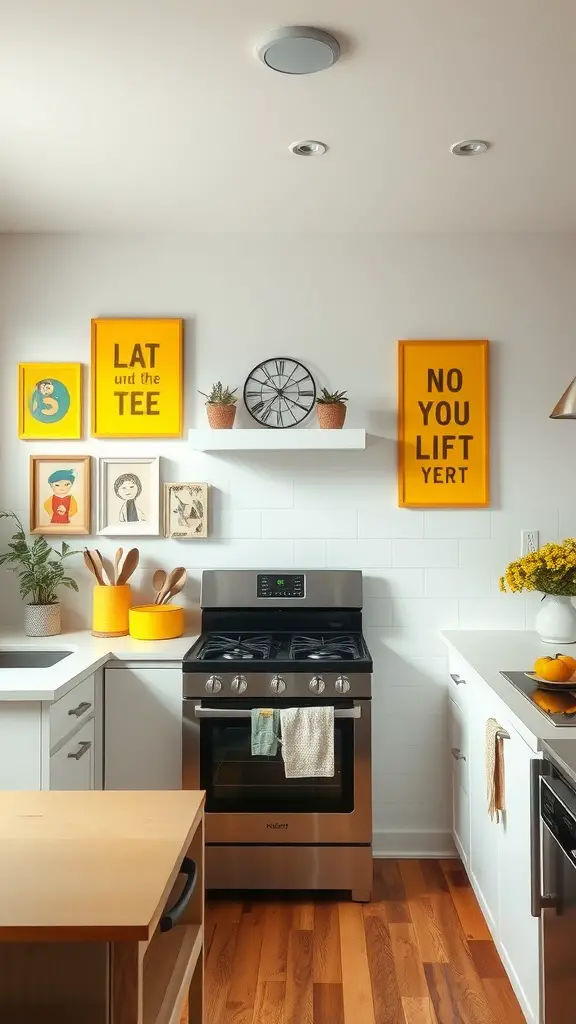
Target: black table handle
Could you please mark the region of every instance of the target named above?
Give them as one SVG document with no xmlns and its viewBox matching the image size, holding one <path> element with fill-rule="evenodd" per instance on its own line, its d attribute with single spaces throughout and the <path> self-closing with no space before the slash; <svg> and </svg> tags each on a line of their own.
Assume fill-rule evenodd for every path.
<svg viewBox="0 0 576 1024">
<path fill-rule="evenodd" d="M 179 898 L 173 906 L 161 917 L 159 927 L 161 932 L 166 932 L 171 930 L 177 922 L 188 903 L 194 891 L 198 875 L 196 864 L 191 858 L 185 857 L 182 862 L 179 874 L 187 874 L 187 879 L 181 894 Z"/>
</svg>

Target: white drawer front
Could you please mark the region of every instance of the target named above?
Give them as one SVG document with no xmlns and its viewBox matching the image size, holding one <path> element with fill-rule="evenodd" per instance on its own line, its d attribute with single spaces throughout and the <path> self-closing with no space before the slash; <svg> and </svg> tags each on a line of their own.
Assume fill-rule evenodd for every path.
<svg viewBox="0 0 576 1024">
<path fill-rule="evenodd" d="M 79 791 L 90 790 L 94 788 L 94 743 L 95 725 L 93 717 L 54 754 L 50 757 L 50 790 Z"/>
<path fill-rule="evenodd" d="M 89 676 L 50 707 L 50 749 L 52 750 L 70 733 L 82 722 L 95 713 L 95 683 L 94 676 Z"/>
<path fill-rule="evenodd" d="M 454 775 L 457 779 L 457 783 L 467 794 L 469 790 L 469 739 L 466 719 L 461 709 L 454 701 L 450 699 L 450 734 L 451 754 Z"/>
</svg>

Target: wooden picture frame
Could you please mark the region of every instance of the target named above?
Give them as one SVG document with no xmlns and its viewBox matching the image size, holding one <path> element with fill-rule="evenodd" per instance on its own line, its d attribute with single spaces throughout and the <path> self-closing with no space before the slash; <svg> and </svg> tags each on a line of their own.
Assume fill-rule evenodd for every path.
<svg viewBox="0 0 576 1024">
<path fill-rule="evenodd" d="M 18 435 L 21 440 L 76 440 L 82 438 L 82 363 L 35 362 L 18 364 Z"/>
<path fill-rule="evenodd" d="M 208 487 L 207 483 L 185 482 L 166 482 L 163 486 L 163 510 L 164 536 L 175 540 L 204 539 L 208 536 Z"/>
<path fill-rule="evenodd" d="M 91 456 L 65 456 L 53 455 L 30 455 L 30 534 L 71 536 L 89 535 L 91 531 Z"/>
<path fill-rule="evenodd" d="M 126 318 L 112 319 L 96 318 L 91 321 L 91 423 L 93 436 L 104 438 L 174 438 L 182 436 L 183 424 L 183 320 L 176 318 Z"/>
<path fill-rule="evenodd" d="M 399 342 L 398 361 L 398 505 L 408 508 L 487 508 L 490 502 L 489 413 L 489 342 L 485 340 L 408 340 Z"/>
<path fill-rule="evenodd" d="M 160 532 L 160 457 L 126 457 L 103 457 L 99 459 L 98 476 L 98 535 L 113 536 L 158 536 Z"/>
</svg>

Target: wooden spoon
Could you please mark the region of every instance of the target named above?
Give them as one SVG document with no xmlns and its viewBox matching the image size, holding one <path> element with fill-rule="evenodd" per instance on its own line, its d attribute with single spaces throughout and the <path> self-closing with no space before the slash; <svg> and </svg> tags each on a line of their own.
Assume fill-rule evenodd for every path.
<svg viewBox="0 0 576 1024">
<path fill-rule="evenodd" d="M 155 603 L 158 603 L 158 596 L 163 587 L 165 582 L 166 582 L 167 576 L 166 572 L 162 569 L 159 569 L 154 572 L 153 579 L 153 588 L 156 593 Z"/>
<path fill-rule="evenodd" d="M 114 564 L 114 584 L 117 585 L 118 583 L 120 563 L 123 553 L 123 548 L 121 547 L 116 550 Z"/>
<path fill-rule="evenodd" d="M 107 565 L 104 561 L 103 557 L 98 549 L 95 549 L 93 553 L 94 560 L 101 570 L 101 574 L 105 585 L 111 586 L 113 583 L 111 574 Z"/>
<path fill-rule="evenodd" d="M 171 591 L 173 586 L 180 578 L 182 573 L 187 571 L 182 567 L 177 567 L 170 572 L 164 584 L 157 597 L 157 603 L 161 604 Z"/>
<path fill-rule="evenodd" d="M 139 563 L 139 552 L 137 548 L 132 548 L 127 554 L 125 559 L 119 576 L 117 585 L 120 586 L 126 584 L 136 569 Z"/>
<path fill-rule="evenodd" d="M 175 596 L 185 587 L 187 580 L 187 573 L 185 569 L 182 569 L 179 575 L 162 601 L 162 604 L 166 604 L 170 602 L 174 596 Z"/>
<path fill-rule="evenodd" d="M 84 551 L 84 560 L 85 564 L 89 570 L 94 576 L 100 586 L 104 586 L 105 584 L 98 564 L 94 557 L 94 553 L 90 551 L 86 548 Z"/>
</svg>

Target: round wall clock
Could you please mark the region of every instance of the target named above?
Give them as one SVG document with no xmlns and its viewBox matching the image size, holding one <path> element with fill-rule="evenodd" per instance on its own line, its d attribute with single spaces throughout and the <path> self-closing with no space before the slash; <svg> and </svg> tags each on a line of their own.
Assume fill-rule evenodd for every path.
<svg viewBox="0 0 576 1024">
<path fill-rule="evenodd" d="M 273 428 L 289 428 L 302 422 L 310 413 L 314 407 L 316 398 L 316 386 L 310 371 L 301 363 L 293 359 L 277 357 L 264 361 L 251 371 L 244 385 L 244 402 L 249 413 L 258 422 L 265 426 Z"/>
</svg>

